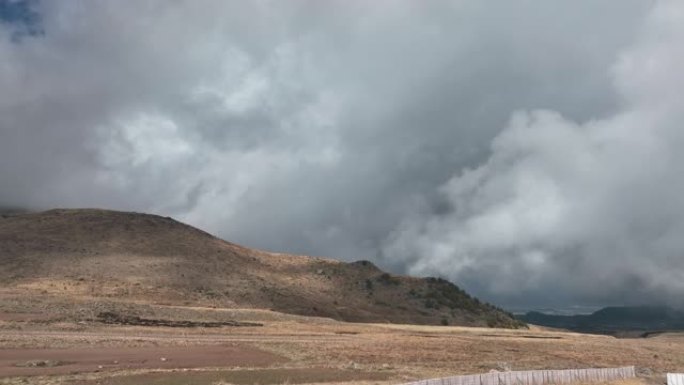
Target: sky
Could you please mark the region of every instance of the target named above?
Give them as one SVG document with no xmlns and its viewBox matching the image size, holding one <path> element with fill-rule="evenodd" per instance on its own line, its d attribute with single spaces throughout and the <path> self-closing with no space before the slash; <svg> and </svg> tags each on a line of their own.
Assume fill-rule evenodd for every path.
<svg viewBox="0 0 684 385">
<path fill-rule="evenodd" d="M 250 1 L 212 0 L 0 0 L 0 206 L 38 210 L 59 207 L 93 207 L 154 213 L 172 217 L 211 232 L 227 240 L 272 251 L 332 257 L 348 261 L 367 259 L 394 273 L 446 277 L 481 298 L 503 306 L 553 306 L 661 303 L 681 306 L 684 293 L 684 109 L 684 2 L 677 0 L 376 0 L 260 0 Z"/>
</svg>

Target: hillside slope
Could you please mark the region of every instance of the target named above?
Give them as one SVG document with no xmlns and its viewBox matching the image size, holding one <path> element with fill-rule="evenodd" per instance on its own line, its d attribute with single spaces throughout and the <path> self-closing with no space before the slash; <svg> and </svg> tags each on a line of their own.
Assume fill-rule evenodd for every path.
<svg viewBox="0 0 684 385">
<path fill-rule="evenodd" d="M 423 279 L 386 274 L 367 261 L 345 263 L 328 259 L 264 252 L 247 248 L 221 240 L 209 234 L 171 219 L 152 215 L 89 209 L 54 210 L 38 213 L 0 216 L 0 290 L 22 296 L 58 296 L 62 298 L 101 298 L 126 302 L 164 304 L 168 305 L 264 308 L 292 314 L 323 316 L 349 321 L 515 327 L 521 326 L 511 315 L 471 297 L 459 288 L 445 280 L 432 278 Z"/>
</svg>

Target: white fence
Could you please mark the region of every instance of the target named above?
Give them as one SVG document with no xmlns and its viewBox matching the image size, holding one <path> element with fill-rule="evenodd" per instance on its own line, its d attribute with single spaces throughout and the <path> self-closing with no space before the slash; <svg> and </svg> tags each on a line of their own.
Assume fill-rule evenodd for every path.
<svg viewBox="0 0 684 385">
<path fill-rule="evenodd" d="M 684 374 L 682 373 L 668 373 L 667 376 L 667 384 L 670 385 L 684 385 Z"/>
<path fill-rule="evenodd" d="M 525 371 L 497 372 L 482 374 L 469 375 L 423 380 L 406 384 L 407 385 L 553 385 L 610 381 L 635 377 L 635 369 L 632 365 L 632 367 L 592 369 L 547 370 Z M 679 382 L 671 385 L 684 385 L 684 382 Z"/>
</svg>

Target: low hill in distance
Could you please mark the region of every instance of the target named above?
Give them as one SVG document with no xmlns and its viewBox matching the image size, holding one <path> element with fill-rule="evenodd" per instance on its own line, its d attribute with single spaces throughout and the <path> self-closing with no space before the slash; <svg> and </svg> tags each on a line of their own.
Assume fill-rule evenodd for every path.
<svg viewBox="0 0 684 385">
<path fill-rule="evenodd" d="M 346 263 L 329 259 L 265 252 L 244 247 L 224 241 L 202 231 L 168 218 L 153 215 L 90 209 L 76 209 L 5 215 L 0 216 L 0 295 L 20 298 L 99 299 L 126 303 L 227 308 L 256 308 L 301 315 L 329 317 L 343 321 L 462 325 L 513 328 L 525 326 L 510 314 L 474 298 L 444 279 L 398 276 L 385 273 L 368 261 Z"/>
<path fill-rule="evenodd" d="M 7 216 L 11 215 L 24 214 L 29 212 L 29 211 L 19 207 L 7 206 L 0 206 L 0 216 Z"/>
<path fill-rule="evenodd" d="M 633 306 L 629 307 L 607 307 L 587 315 L 551 315 L 538 312 L 531 312 L 519 317 L 522 321 L 533 324 L 557 328 L 567 329 L 580 332 L 591 333 L 609 334 L 619 336 L 647 336 L 656 332 L 684 330 L 684 312 L 665 306 Z"/>
</svg>

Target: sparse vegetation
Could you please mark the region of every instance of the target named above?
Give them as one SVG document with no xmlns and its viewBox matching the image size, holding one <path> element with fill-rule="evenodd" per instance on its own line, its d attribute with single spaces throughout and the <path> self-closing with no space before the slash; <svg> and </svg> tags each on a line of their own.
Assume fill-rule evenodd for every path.
<svg viewBox="0 0 684 385">
<path fill-rule="evenodd" d="M 424 303 L 425 308 L 432 309 L 439 309 L 439 305 L 436 301 L 431 298 L 429 298 L 425 300 Z"/>
<path fill-rule="evenodd" d="M 251 322 L 242 322 L 233 320 L 219 321 L 201 321 L 179 320 L 154 319 L 148 318 L 143 318 L 138 316 L 118 314 L 111 312 L 103 312 L 98 314 L 96 321 L 103 323 L 110 324 L 124 325 L 143 326 L 180 327 L 199 327 L 212 328 L 228 326 L 231 327 L 258 327 L 263 326 L 263 324 Z"/>
</svg>

